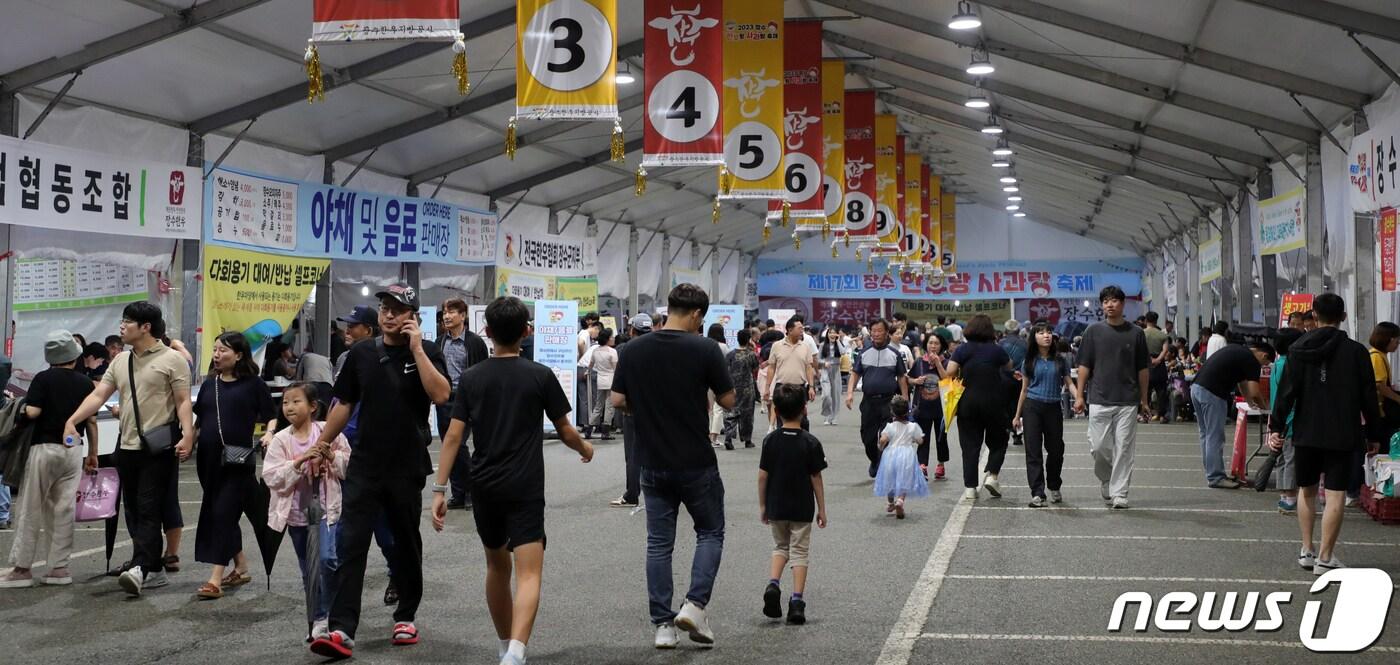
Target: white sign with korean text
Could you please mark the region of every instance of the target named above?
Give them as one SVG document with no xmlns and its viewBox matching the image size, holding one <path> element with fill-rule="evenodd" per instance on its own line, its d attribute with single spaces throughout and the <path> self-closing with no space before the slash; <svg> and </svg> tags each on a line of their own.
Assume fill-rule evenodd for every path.
<svg viewBox="0 0 1400 665">
<path fill-rule="evenodd" d="M 0 136 L 0 223 L 46 228 L 164 239 L 199 239 L 202 204 L 201 171 L 196 168 L 133 159 Z"/>
<path fill-rule="evenodd" d="M 1219 238 L 1213 238 L 1198 244 L 1199 268 L 1199 283 L 1203 285 L 1220 278 L 1222 274 L 1222 264 L 1221 243 Z"/>
<path fill-rule="evenodd" d="M 231 171 L 217 170 L 210 176 L 211 196 L 211 228 L 213 239 L 290 250 L 296 249 L 296 215 L 298 188 L 296 183 L 266 179 Z"/>
<path fill-rule="evenodd" d="M 1305 190 L 1301 186 L 1281 195 L 1260 201 L 1258 207 L 1259 213 L 1258 234 L 1256 238 L 1261 255 L 1270 255 L 1304 247 L 1306 243 L 1305 220 Z"/>
<path fill-rule="evenodd" d="M 1400 157 L 1400 147 L 1396 142 L 1400 137 L 1400 114 L 1393 114 L 1387 117 L 1370 117 L 1371 129 L 1353 138 L 1347 160 L 1348 188 L 1353 209 L 1358 212 L 1376 211 L 1382 208 L 1400 206 Z"/>
<path fill-rule="evenodd" d="M 492 263 L 497 259 L 498 219 L 494 213 L 484 213 L 459 207 L 457 211 L 458 227 L 458 260 L 471 263 L 481 262 Z"/>
<path fill-rule="evenodd" d="M 502 235 L 504 246 L 501 252 L 502 263 L 509 268 L 543 275 L 566 276 L 589 276 L 597 274 L 597 253 L 593 238 L 574 239 L 545 234 L 529 234 L 507 229 Z"/>
<path fill-rule="evenodd" d="M 1177 282 L 1178 276 L 1175 264 L 1170 262 L 1165 265 L 1163 272 L 1164 292 L 1164 296 L 1167 307 L 1176 307 L 1178 303 L 1177 292 Z"/>
</svg>

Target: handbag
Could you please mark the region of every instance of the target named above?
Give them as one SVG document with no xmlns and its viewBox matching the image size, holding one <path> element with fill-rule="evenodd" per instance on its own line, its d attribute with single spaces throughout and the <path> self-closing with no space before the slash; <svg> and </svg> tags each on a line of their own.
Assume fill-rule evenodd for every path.
<svg viewBox="0 0 1400 665">
<path fill-rule="evenodd" d="M 136 392 L 136 378 L 134 366 L 134 352 L 129 352 L 128 357 L 128 376 L 131 394 L 132 407 L 138 432 L 138 438 L 150 455 L 155 456 L 169 453 L 173 448 L 177 440 L 181 438 L 182 432 L 178 420 L 173 420 L 148 433 L 143 430 L 142 419 Z"/>
<path fill-rule="evenodd" d="M 221 411 L 219 396 L 219 385 L 222 381 L 217 376 L 213 378 L 214 386 L 214 400 L 216 408 L 216 423 L 223 452 L 222 459 L 222 466 L 244 466 L 252 463 L 255 448 L 251 446 L 230 446 L 225 440 L 222 428 Z"/>
<path fill-rule="evenodd" d="M 104 520 L 113 517 L 117 514 L 117 502 L 120 495 L 120 483 L 117 469 L 109 467 L 98 469 L 96 473 L 82 475 L 76 494 L 75 522 L 88 522 Z"/>
</svg>

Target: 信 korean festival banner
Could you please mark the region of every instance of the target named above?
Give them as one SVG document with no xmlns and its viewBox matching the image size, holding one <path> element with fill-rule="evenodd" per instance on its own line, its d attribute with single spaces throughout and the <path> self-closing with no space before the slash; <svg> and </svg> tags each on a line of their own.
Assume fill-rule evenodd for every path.
<svg viewBox="0 0 1400 665">
<path fill-rule="evenodd" d="M 285 333 L 330 264 L 330 259 L 279 255 L 208 244 L 204 249 L 201 352 L 200 358 L 212 358 L 213 344 L 218 335 L 230 331 L 243 333 L 255 351 L 268 341 Z"/>
<path fill-rule="evenodd" d="M 955 274 L 960 270 L 956 259 L 957 245 L 956 194 L 940 191 L 940 202 L 939 247 L 941 254 L 941 268 L 946 273 Z"/>
<path fill-rule="evenodd" d="M 163 240 L 200 239 L 199 215 L 201 210 L 200 169 L 80 150 L 0 136 L 0 223 L 43 228 L 121 235 Z"/>
<path fill-rule="evenodd" d="M 544 234 L 532 234 L 509 230 L 502 233 L 501 261 L 496 271 L 496 292 L 498 296 L 514 296 L 528 302 L 548 300 L 569 300 L 576 303 L 582 311 L 596 311 L 597 295 L 597 252 L 593 238 L 568 238 Z M 590 301 L 595 309 L 586 308 Z"/>
<path fill-rule="evenodd" d="M 579 314 L 578 304 L 571 300 L 536 300 L 534 304 L 534 361 L 549 367 L 553 371 L 570 403 L 570 422 L 574 422 L 574 416 L 577 406 L 574 402 L 578 352 L 577 345 Z M 553 424 L 546 415 L 544 425 L 546 431 L 554 431 Z"/>
<path fill-rule="evenodd" d="M 877 114 L 874 123 L 875 150 L 876 156 L 875 177 L 877 193 L 876 226 L 875 232 L 878 239 L 877 254 L 897 251 L 899 238 L 898 204 L 900 185 L 899 180 L 897 122 L 896 116 L 888 114 Z"/>
<path fill-rule="evenodd" d="M 723 41 L 721 0 L 690 0 L 681 4 L 670 0 L 646 0 L 644 49 L 646 114 L 642 163 L 645 167 L 715 165 L 723 163 L 723 132 L 720 91 L 723 79 Z"/>
<path fill-rule="evenodd" d="M 1270 255 L 1304 247 L 1306 242 L 1305 217 L 1306 213 L 1304 188 L 1299 187 L 1281 195 L 1260 201 L 1258 205 L 1259 217 L 1257 241 L 1260 255 Z"/>
<path fill-rule="evenodd" d="M 1199 269 L 1199 283 L 1205 285 L 1222 276 L 1221 240 L 1217 237 L 1202 242 L 1198 245 Z"/>
<path fill-rule="evenodd" d="M 244 247 L 283 255 L 381 262 L 411 261 L 466 266 L 484 266 L 496 264 L 499 228 L 496 214 L 423 198 L 365 192 L 329 185 L 264 176 L 226 168 L 215 169 L 205 182 L 205 243 Z"/>
<path fill-rule="evenodd" d="M 731 349 L 737 348 L 737 332 L 744 327 L 745 320 L 743 305 L 717 304 L 711 304 L 705 317 L 704 326 L 707 331 L 711 325 L 718 323 L 723 327 L 726 341 Z"/>
<path fill-rule="evenodd" d="M 616 0 L 517 0 L 516 116 L 520 118 L 563 120 L 613 120 L 618 119 L 616 73 Z"/>
<path fill-rule="evenodd" d="M 784 27 L 784 151 L 783 181 L 790 207 L 790 216 L 796 220 L 797 229 L 817 230 L 823 226 L 826 215 L 822 188 L 824 167 L 823 148 L 824 139 L 822 97 L 822 23 L 818 21 L 789 22 Z M 768 219 L 779 219 L 782 215 L 781 201 L 774 200 L 769 203 Z"/>
<path fill-rule="evenodd" d="M 1144 263 L 1139 257 L 1073 261 L 1022 261 L 964 262 L 956 273 L 948 273 L 935 285 L 917 275 L 884 274 L 882 269 L 867 271 L 865 262 L 758 259 L 759 293 L 763 296 L 826 298 L 852 297 L 898 299 L 1035 298 L 1064 298 L 1097 299 L 1101 288 L 1117 284 L 1129 296 L 1141 295 L 1141 274 Z"/>
<path fill-rule="evenodd" d="M 723 7 L 724 25 L 724 162 L 733 177 L 732 189 L 725 199 L 782 199 L 787 196 L 783 180 L 783 123 L 784 115 L 783 70 L 783 0 L 743 0 L 726 2 Z"/>
<path fill-rule="evenodd" d="M 455 40 L 460 31 L 459 18 L 459 5 L 457 0 L 401 0 L 386 3 L 382 0 L 314 0 L 313 15 L 312 41 L 336 43 L 381 40 Z"/>
<path fill-rule="evenodd" d="M 845 121 L 844 117 L 845 97 L 844 87 L 845 69 L 844 62 L 840 60 L 822 61 L 822 98 L 823 118 L 822 122 L 823 138 L 822 154 L 824 167 L 823 188 L 823 200 L 827 223 L 831 229 L 843 232 L 842 204 L 844 199 L 845 137 Z"/>
<path fill-rule="evenodd" d="M 875 201 L 878 194 L 876 178 L 875 115 L 875 91 L 845 92 L 845 159 L 844 170 L 845 192 L 842 214 L 844 228 L 850 238 L 872 243 L 876 240 L 876 214 Z"/>
</svg>

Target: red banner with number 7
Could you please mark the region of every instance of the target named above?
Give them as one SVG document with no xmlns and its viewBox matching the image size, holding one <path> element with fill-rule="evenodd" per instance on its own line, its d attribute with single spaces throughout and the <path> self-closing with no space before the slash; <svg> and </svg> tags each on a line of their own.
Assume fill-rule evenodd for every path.
<svg viewBox="0 0 1400 665">
<path fill-rule="evenodd" d="M 722 0 L 645 0 L 645 78 L 646 120 L 644 134 L 643 165 L 647 167 L 723 164 L 723 129 L 720 92 L 723 78 Z"/>
<path fill-rule="evenodd" d="M 785 27 L 784 48 L 784 185 L 790 205 L 790 215 L 796 222 L 798 228 L 821 229 L 826 217 L 823 194 L 823 169 L 822 42 L 821 31 L 822 23 L 818 21 L 787 21 Z M 782 200 L 773 200 L 769 202 L 768 219 L 779 219 L 782 214 Z"/>
</svg>

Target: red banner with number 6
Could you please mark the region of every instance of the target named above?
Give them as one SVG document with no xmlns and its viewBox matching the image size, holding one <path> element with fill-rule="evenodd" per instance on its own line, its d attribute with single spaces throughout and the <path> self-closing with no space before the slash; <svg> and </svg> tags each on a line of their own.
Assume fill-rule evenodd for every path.
<svg viewBox="0 0 1400 665">
<path fill-rule="evenodd" d="M 784 49 L 784 184 L 790 204 L 790 216 L 797 221 L 797 228 L 820 229 L 825 219 L 822 175 L 824 168 L 823 148 L 822 51 L 821 21 L 787 21 L 785 26 Z M 769 204 L 768 219 L 777 219 L 782 217 L 782 200 L 772 200 Z"/>
<path fill-rule="evenodd" d="M 646 109 L 643 163 L 645 167 L 712 165 L 723 163 L 723 129 L 720 92 L 723 78 L 722 0 L 645 0 L 645 85 Z"/>
</svg>

